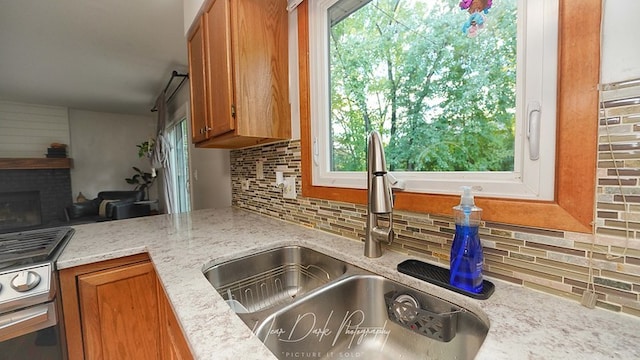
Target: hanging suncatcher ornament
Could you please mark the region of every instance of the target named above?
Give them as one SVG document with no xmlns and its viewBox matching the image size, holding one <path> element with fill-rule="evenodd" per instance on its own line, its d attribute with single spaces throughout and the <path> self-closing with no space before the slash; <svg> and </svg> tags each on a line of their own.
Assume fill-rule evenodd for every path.
<svg viewBox="0 0 640 360">
<path fill-rule="evenodd" d="M 492 5 L 492 0 L 461 0 L 459 5 L 462 10 L 467 10 L 470 16 L 463 25 L 462 30 L 468 37 L 474 37 L 478 35 L 479 30 L 484 29 L 487 14 Z"/>
</svg>

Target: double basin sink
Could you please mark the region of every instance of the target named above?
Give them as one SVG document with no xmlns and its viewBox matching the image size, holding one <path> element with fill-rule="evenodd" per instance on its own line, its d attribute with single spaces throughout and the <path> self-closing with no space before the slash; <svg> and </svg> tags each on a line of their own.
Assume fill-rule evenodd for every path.
<svg viewBox="0 0 640 360">
<path fill-rule="evenodd" d="M 336 358 L 385 359 L 473 359 L 486 337 L 488 326 L 470 311 L 447 301 L 406 286 L 309 248 L 297 246 L 285 246 L 211 266 L 205 269 L 204 275 L 235 312 L 278 359 L 303 358 L 327 359 Z"/>
</svg>

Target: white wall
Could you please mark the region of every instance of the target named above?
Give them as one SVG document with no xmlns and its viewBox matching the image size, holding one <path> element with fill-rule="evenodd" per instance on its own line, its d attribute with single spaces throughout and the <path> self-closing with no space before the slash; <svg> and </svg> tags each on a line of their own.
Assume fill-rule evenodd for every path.
<svg viewBox="0 0 640 360">
<path fill-rule="evenodd" d="M 68 111 L 66 107 L 50 106 L 0 101 L 0 158 L 44 158 L 50 144 L 55 142 L 70 145 Z"/>
<path fill-rule="evenodd" d="M 184 31 L 186 35 L 191 25 L 194 21 L 200 9 L 204 2 L 204 0 L 183 0 Z"/>
<path fill-rule="evenodd" d="M 640 13 L 640 1 L 636 0 L 604 0 L 604 16 L 602 41 L 603 53 L 601 67 L 602 84 L 604 84 L 640 78 L 640 48 L 637 36 L 636 24 Z"/>
<path fill-rule="evenodd" d="M 70 157 L 73 158 L 74 166 L 71 171 L 72 191 L 74 198 L 81 192 L 88 198 L 94 198 L 98 192 L 106 190 L 131 190 L 135 187 L 126 183 L 125 178 L 130 177 L 134 174 L 132 166 L 136 166 L 145 171 L 150 171 L 150 163 L 145 159 L 139 159 L 137 145 L 150 138 L 155 136 L 156 121 L 152 115 L 146 116 L 96 112 L 70 109 L 69 116 L 71 143 Z M 157 187 L 154 183 L 150 193 L 150 198 L 157 198 Z"/>
<path fill-rule="evenodd" d="M 226 207 L 231 206 L 231 185 L 230 162 L 230 151 L 221 149 L 202 149 L 196 148 L 192 145 L 190 150 L 191 162 L 192 206 L 193 210 L 212 208 Z"/>
</svg>

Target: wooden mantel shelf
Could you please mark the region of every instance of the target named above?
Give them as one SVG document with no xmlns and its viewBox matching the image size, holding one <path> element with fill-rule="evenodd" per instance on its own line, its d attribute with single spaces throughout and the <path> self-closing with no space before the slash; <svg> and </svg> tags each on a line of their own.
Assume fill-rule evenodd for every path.
<svg viewBox="0 0 640 360">
<path fill-rule="evenodd" d="M 0 158 L 0 170 L 36 169 L 72 169 L 73 163 L 71 158 Z"/>
</svg>

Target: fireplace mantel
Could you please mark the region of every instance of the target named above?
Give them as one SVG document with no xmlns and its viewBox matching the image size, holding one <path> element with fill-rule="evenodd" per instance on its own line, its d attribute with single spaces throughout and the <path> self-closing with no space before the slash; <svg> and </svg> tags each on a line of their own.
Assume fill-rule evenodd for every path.
<svg viewBox="0 0 640 360">
<path fill-rule="evenodd" d="M 71 169 L 73 166 L 73 162 L 71 158 L 0 158 L 0 170 L 34 169 Z"/>
</svg>

